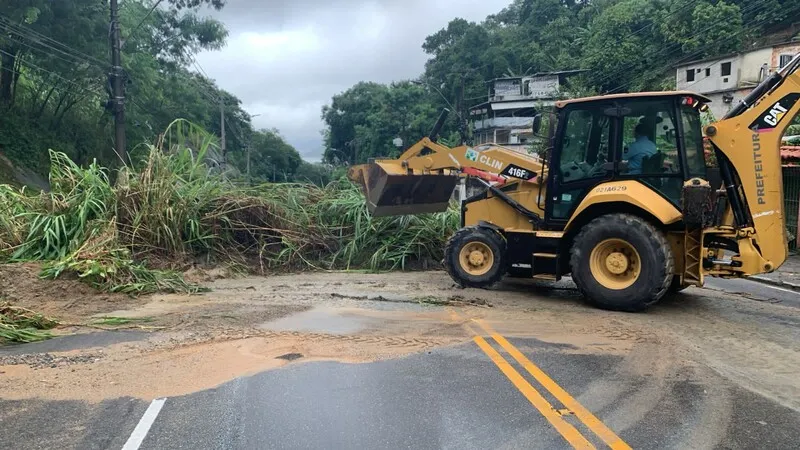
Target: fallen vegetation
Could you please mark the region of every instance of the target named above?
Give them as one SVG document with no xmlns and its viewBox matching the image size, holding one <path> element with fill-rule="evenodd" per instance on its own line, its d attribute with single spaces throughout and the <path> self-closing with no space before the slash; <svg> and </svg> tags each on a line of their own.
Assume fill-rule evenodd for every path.
<svg viewBox="0 0 800 450">
<path fill-rule="evenodd" d="M 58 325 L 57 321 L 53 319 L 18 306 L 14 306 L 7 302 L 0 303 L 0 344 L 15 342 L 23 343 L 40 341 L 50 338 L 51 334 L 47 331 Z"/>
<path fill-rule="evenodd" d="M 454 210 L 439 214 L 374 219 L 370 216 L 358 187 L 343 179 L 323 187 L 291 183 L 244 187 L 235 185 L 207 166 L 206 155 L 215 144 L 214 137 L 185 120 L 174 121 L 155 145 L 141 145 L 134 163 L 113 174 L 114 181 L 107 170 L 95 163 L 81 168 L 63 154 L 51 150 L 50 191 L 37 193 L 0 184 L 0 262 L 45 262 L 41 277 L 56 278 L 69 273 L 100 289 L 134 295 L 155 292 L 197 292 L 201 288 L 185 281 L 180 272 L 200 260 L 261 272 L 304 269 L 359 269 L 376 270 L 406 268 L 419 261 L 440 261 L 443 242 L 458 225 L 458 216 Z"/>
</svg>

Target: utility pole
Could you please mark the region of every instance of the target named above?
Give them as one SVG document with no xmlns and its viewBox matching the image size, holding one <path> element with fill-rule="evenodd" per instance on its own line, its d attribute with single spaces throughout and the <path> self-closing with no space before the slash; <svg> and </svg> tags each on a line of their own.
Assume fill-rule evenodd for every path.
<svg viewBox="0 0 800 450">
<path fill-rule="evenodd" d="M 249 184 L 251 184 L 251 173 L 250 169 L 251 151 L 251 147 L 252 147 L 251 143 L 248 143 L 246 150 L 246 173 L 247 179 Z"/>
<path fill-rule="evenodd" d="M 458 106 L 459 133 L 461 142 L 460 141 L 461 146 L 467 142 L 467 119 L 465 118 L 466 112 L 464 107 L 465 89 L 465 73 L 461 74 L 459 93 L 457 102 Z"/>
<path fill-rule="evenodd" d="M 221 142 L 222 160 L 224 166 L 227 162 L 226 147 L 225 119 L 224 103 L 224 99 L 220 95 L 220 109 L 221 131 Z"/>
<path fill-rule="evenodd" d="M 125 108 L 124 77 L 121 60 L 121 42 L 119 20 L 118 14 L 119 12 L 118 0 L 110 0 L 110 18 L 111 66 L 112 90 L 112 99 L 113 111 L 115 122 L 115 143 L 114 150 L 121 161 L 128 162 L 126 145 L 125 122 Z"/>
</svg>

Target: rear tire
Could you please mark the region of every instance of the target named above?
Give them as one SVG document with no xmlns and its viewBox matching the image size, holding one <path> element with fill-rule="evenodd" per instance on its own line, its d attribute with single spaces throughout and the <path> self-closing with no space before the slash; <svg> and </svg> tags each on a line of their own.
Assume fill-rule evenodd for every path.
<svg viewBox="0 0 800 450">
<path fill-rule="evenodd" d="M 668 241 L 662 232 L 642 218 L 628 214 L 609 214 L 595 219 L 583 227 L 575 239 L 572 247 L 570 260 L 572 277 L 581 292 L 590 303 L 603 309 L 632 312 L 642 311 L 662 298 L 673 280 L 673 256 Z"/>
<path fill-rule="evenodd" d="M 499 233 L 487 227 L 472 226 L 460 229 L 448 240 L 444 252 L 444 267 L 453 280 L 461 287 L 486 288 L 501 280 L 506 271 L 505 241 Z"/>
</svg>

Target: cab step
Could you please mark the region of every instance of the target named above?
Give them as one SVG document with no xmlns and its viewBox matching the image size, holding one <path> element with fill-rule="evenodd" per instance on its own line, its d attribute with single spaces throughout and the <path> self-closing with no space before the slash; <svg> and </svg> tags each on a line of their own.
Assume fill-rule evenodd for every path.
<svg viewBox="0 0 800 450">
<path fill-rule="evenodd" d="M 559 264 L 559 256 L 557 253 L 543 252 L 536 252 L 532 254 L 532 278 L 540 280 L 553 281 L 557 281 L 560 279 Z"/>
<path fill-rule="evenodd" d="M 547 281 L 558 281 L 558 279 L 555 275 L 549 274 L 536 274 L 532 276 L 533 279 Z"/>
</svg>

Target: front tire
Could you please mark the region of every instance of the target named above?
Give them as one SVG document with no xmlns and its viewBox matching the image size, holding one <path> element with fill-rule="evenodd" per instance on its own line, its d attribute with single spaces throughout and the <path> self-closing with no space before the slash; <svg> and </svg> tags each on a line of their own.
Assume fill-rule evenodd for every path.
<svg viewBox="0 0 800 450">
<path fill-rule="evenodd" d="M 673 280 L 673 256 L 668 241 L 662 232 L 642 218 L 627 214 L 610 214 L 595 219 L 585 226 L 576 237 L 572 246 L 570 260 L 572 277 L 581 292 L 590 303 L 603 309 L 632 312 L 642 311 L 662 298 Z"/>
<path fill-rule="evenodd" d="M 451 278 L 461 287 L 485 288 L 497 283 L 505 274 L 506 270 L 505 239 L 496 231 L 487 227 L 472 226 L 460 229 L 449 239 L 445 247 L 444 256 L 444 266 Z"/>
</svg>

